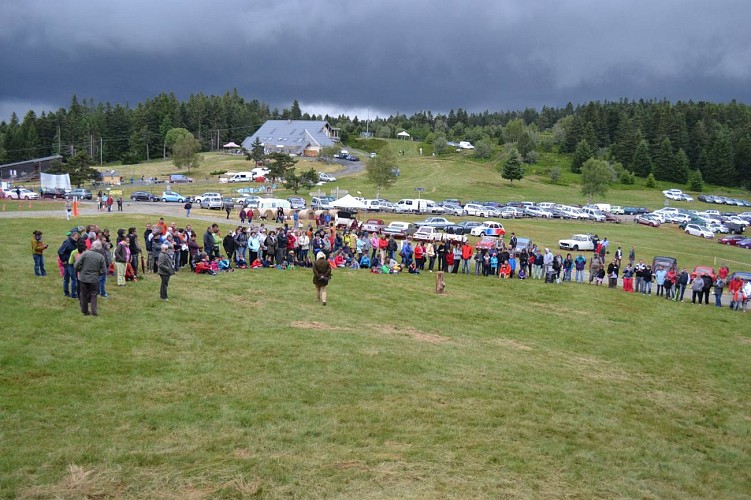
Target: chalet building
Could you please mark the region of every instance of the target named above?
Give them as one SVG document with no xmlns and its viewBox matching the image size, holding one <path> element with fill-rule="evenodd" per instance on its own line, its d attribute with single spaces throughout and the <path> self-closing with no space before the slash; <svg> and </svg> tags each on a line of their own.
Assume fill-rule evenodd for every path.
<svg viewBox="0 0 751 500">
<path fill-rule="evenodd" d="M 297 120 L 269 120 L 252 135 L 248 137 L 242 142 L 242 146 L 249 152 L 257 137 L 263 145 L 267 154 L 277 152 L 300 156 L 316 157 L 322 148 L 330 146 L 339 142 L 339 129 L 332 127 L 327 121 Z"/>
</svg>

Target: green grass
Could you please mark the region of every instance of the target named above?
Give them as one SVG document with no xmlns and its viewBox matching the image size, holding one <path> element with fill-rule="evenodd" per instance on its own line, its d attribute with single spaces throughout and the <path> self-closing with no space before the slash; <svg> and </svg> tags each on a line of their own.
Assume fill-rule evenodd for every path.
<svg viewBox="0 0 751 500">
<path fill-rule="evenodd" d="M 3 219 L 0 229 L 5 258 L 0 262 L 0 316 L 3 320 L 0 350 L 0 496 L 7 497 L 320 497 L 675 497 L 742 498 L 751 490 L 749 398 L 751 351 L 748 314 L 633 295 L 605 288 L 447 275 L 447 296 L 433 294 L 433 274 L 387 276 L 343 270 L 334 273 L 326 309 L 316 303 L 310 271 L 240 271 L 211 278 L 179 272 L 170 283 L 170 303 L 158 301 L 158 280 L 152 276 L 121 289 L 109 283 L 110 298 L 100 300 L 100 317 L 82 317 L 73 300 L 63 298 L 52 252 L 47 258 L 48 278 L 34 278 L 28 244 L 32 229 L 41 229 L 54 250 L 70 222 L 48 219 Z M 596 226 L 600 235 L 636 247 L 640 258 L 652 247 L 667 255 L 679 250 L 704 263 L 716 256 L 749 264 L 749 253 L 683 235 L 672 229 L 628 226 Z M 514 231 L 551 244 L 561 236 L 593 225 L 525 221 L 507 223 Z M 108 217 L 108 228 L 142 226 L 154 217 L 115 214 Z"/>
</svg>

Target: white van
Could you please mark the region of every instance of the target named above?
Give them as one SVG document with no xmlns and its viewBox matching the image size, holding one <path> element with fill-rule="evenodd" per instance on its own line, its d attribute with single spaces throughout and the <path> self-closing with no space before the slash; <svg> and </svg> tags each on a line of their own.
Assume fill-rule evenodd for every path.
<svg viewBox="0 0 751 500">
<path fill-rule="evenodd" d="M 238 172 L 227 178 L 227 182 L 251 182 L 254 178 L 252 172 Z"/>
<path fill-rule="evenodd" d="M 581 212 L 587 215 L 589 219 L 599 222 L 604 222 L 606 218 L 604 214 L 598 209 L 586 208 L 586 207 L 581 209 Z"/>
<path fill-rule="evenodd" d="M 258 203 L 257 209 L 260 211 L 267 210 L 274 210 L 280 207 L 284 209 L 291 209 L 291 205 L 289 201 L 284 199 L 268 198 L 264 198 L 266 199 L 261 199 Z"/>
<path fill-rule="evenodd" d="M 541 202 L 536 204 L 537 207 L 543 209 L 543 210 L 547 210 L 555 207 L 555 203 L 549 202 Z"/>
<path fill-rule="evenodd" d="M 419 199 L 400 199 L 396 204 L 396 211 L 399 213 L 425 213 L 428 211 L 428 207 L 427 200 Z"/>
<path fill-rule="evenodd" d="M 266 167 L 257 167 L 253 169 L 252 168 L 251 175 L 254 180 L 259 177 L 266 177 L 270 171 L 270 169 Z"/>
</svg>

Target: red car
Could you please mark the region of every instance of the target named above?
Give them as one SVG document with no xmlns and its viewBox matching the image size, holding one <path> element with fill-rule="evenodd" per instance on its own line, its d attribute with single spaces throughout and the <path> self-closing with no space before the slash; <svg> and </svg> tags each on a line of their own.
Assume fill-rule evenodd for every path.
<svg viewBox="0 0 751 500">
<path fill-rule="evenodd" d="M 709 275 L 714 282 L 716 276 L 715 269 L 710 266 L 696 266 L 690 275 L 692 281 L 696 276 Z"/>
<path fill-rule="evenodd" d="M 738 244 L 741 240 L 746 239 L 746 237 L 741 235 L 729 235 L 718 240 L 718 243 L 728 245 L 732 245 L 734 246 Z"/>
</svg>

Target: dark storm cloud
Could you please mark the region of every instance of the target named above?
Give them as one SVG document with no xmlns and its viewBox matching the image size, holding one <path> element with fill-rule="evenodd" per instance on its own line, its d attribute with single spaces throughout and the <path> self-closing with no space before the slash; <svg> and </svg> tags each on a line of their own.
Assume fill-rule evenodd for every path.
<svg viewBox="0 0 751 500">
<path fill-rule="evenodd" d="M 445 111 L 461 107 L 472 111 L 514 109 L 609 99 L 731 100 L 751 102 L 751 33 L 745 24 L 751 17 L 751 3 L 744 1 L 586 1 L 482 0 L 465 2 L 438 0 L 389 1 L 279 0 L 274 2 L 166 0 L 157 1 L 97 2 L 90 0 L 6 0 L 0 4 L 0 120 L 14 111 L 53 109 L 68 105 L 72 94 L 104 102 L 133 104 L 167 90 L 184 99 L 192 93 L 218 94 L 236 88 L 242 95 L 284 108 L 297 98 L 305 109 L 358 110 L 372 109 L 376 113 L 409 113 L 419 110 Z"/>
</svg>

